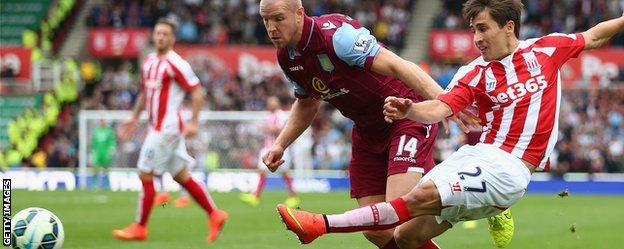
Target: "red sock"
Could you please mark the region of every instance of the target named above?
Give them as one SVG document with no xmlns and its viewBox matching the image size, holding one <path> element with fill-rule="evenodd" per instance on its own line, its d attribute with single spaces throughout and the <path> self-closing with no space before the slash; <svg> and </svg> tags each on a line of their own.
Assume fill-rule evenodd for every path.
<svg viewBox="0 0 624 249">
<path fill-rule="evenodd" d="M 198 183 L 193 180 L 190 176 L 189 179 L 182 185 L 189 193 L 193 198 L 208 214 L 212 213 L 216 206 L 210 196 Z"/>
<path fill-rule="evenodd" d="M 259 179 L 258 184 L 254 193 L 255 196 L 259 198 L 262 193 L 266 183 L 266 176 L 264 173 L 260 173 L 262 174 L 259 174 Z"/>
<path fill-rule="evenodd" d="M 293 187 L 292 178 L 287 174 L 283 174 L 283 176 L 284 182 L 287 188 L 290 197 L 291 196 L 296 196 L 296 192 L 295 192 Z"/>
<path fill-rule="evenodd" d="M 428 241 L 424 243 L 424 244 L 417 248 L 420 249 L 440 249 L 440 247 L 431 240 L 428 240 Z"/>
<path fill-rule="evenodd" d="M 155 194 L 154 183 L 152 179 L 147 181 L 142 181 L 143 189 L 139 196 L 136 222 L 143 226 L 146 226 L 153 205 Z"/>
</svg>

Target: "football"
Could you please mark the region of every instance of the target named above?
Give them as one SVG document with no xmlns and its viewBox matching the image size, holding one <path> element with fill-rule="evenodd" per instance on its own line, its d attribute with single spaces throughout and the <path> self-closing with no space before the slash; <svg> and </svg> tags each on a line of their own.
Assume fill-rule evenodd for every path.
<svg viewBox="0 0 624 249">
<path fill-rule="evenodd" d="M 51 212 L 45 209 L 37 207 L 32 207 L 19 211 L 11 220 L 11 234 L 12 248 L 27 249 L 57 249 L 61 248 L 64 240 L 64 233 L 63 226 L 59 218 Z"/>
</svg>

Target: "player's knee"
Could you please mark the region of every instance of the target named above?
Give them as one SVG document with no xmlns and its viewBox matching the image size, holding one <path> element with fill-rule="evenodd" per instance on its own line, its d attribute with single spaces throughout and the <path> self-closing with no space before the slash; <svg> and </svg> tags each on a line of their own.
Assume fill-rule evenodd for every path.
<svg viewBox="0 0 624 249">
<path fill-rule="evenodd" d="M 417 233 L 410 233 L 409 234 L 408 229 L 404 229 L 400 226 L 396 228 L 395 229 L 394 234 L 394 238 L 396 243 L 399 247 L 400 248 L 417 248 L 421 246 L 427 239 Z"/>
<path fill-rule="evenodd" d="M 428 182 L 414 189 L 404 196 L 404 198 L 408 205 L 408 209 L 411 211 L 415 210 L 419 210 L 426 211 L 422 214 L 437 214 L 436 210 L 439 211 L 440 207 L 439 195 L 435 186 L 432 182 Z"/>
<path fill-rule="evenodd" d="M 392 237 L 393 235 L 391 230 L 385 230 L 383 231 L 363 231 L 362 233 L 366 239 L 375 244 L 381 247 L 382 246 L 386 244 Z"/>
<path fill-rule="evenodd" d="M 181 184 L 184 184 L 190 178 L 190 174 L 188 170 L 187 169 L 183 169 L 177 174 L 173 177 L 175 181 Z"/>
<path fill-rule="evenodd" d="M 144 182 L 147 181 L 152 181 L 154 176 L 153 173 L 143 172 L 144 171 L 139 171 L 138 175 L 140 180 Z"/>
</svg>

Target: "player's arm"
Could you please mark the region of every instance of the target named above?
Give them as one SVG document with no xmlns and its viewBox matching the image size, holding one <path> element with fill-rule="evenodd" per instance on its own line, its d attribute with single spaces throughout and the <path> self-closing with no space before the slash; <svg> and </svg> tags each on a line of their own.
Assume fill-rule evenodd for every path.
<svg viewBox="0 0 624 249">
<path fill-rule="evenodd" d="M 442 88 L 425 72 L 418 66 L 412 62 L 403 59 L 388 49 L 380 48 L 380 50 L 374 59 L 371 68 L 371 70 L 377 73 L 397 78 L 404 82 L 422 96 L 428 99 L 435 99 L 436 96 L 442 92 Z"/>
<path fill-rule="evenodd" d="M 621 17 L 602 22 L 582 33 L 582 34 L 585 39 L 585 45 L 584 49 L 587 50 L 598 48 L 602 46 L 610 39 L 616 34 L 624 30 L 624 15 Z"/>
<path fill-rule="evenodd" d="M 137 96 L 135 104 L 133 110 L 131 119 L 136 122 L 139 118 L 139 116 L 141 112 L 145 107 L 146 98 L 145 95 L 144 91 L 140 91 L 139 95 Z"/>
<path fill-rule="evenodd" d="M 199 123 L 198 119 L 199 117 L 199 113 L 204 101 L 204 94 L 201 87 L 199 85 L 195 85 L 191 91 L 191 110 L 192 114 L 191 119 L 189 123 L 186 128 L 185 132 L 187 136 L 194 136 L 197 132 L 198 127 Z"/>
<path fill-rule="evenodd" d="M 321 102 L 320 100 L 311 98 L 297 98 L 294 103 L 291 110 L 290 115 L 284 127 L 279 134 L 273 146 L 278 146 L 284 149 L 291 145 L 311 124 L 319 109 Z"/>
<path fill-rule="evenodd" d="M 362 27 L 357 29 L 350 25 L 345 23 L 339 28 L 335 32 L 332 39 L 334 50 L 339 58 L 351 66 L 355 66 L 367 69 L 377 73 L 400 79 L 416 91 L 422 96 L 429 99 L 434 99 L 438 94 L 442 92 L 442 88 L 427 74 L 419 67 L 415 64 L 405 60 L 388 50 L 379 45 L 375 37 L 371 35 L 367 29 Z"/>
<path fill-rule="evenodd" d="M 394 97 L 389 97 L 385 100 L 384 109 L 384 113 L 387 122 L 391 122 L 394 120 L 406 118 L 427 124 L 431 124 L 439 122 L 452 115 L 453 113 L 450 107 L 445 103 L 437 99 L 414 103 L 409 99 L 398 98 Z"/>
</svg>

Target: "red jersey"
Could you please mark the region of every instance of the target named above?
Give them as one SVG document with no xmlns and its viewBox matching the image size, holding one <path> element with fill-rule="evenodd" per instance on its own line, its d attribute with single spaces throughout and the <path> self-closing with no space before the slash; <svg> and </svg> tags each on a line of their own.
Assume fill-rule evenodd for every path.
<svg viewBox="0 0 624 249">
<path fill-rule="evenodd" d="M 181 114 L 182 102 L 184 98 L 185 92 L 189 92 L 195 87 L 199 85 L 199 79 L 192 70 L 190 65 L 176 53 L 174 51 L 170 51 L 160 59 L 155 53 L 150 53 L 144 60 L 141 66 L 141 90 L 144 91 L 146 99 L 146 110 L 148 114 L 149 125 L 152 129 L 169 133 L 180 133 L 183 129 L 184 123 Z"/>
<path fill-rule="evenodd" d="M 558 130 L 558 120 L 561 97 L 561 80 L 559 68 L 569 59 L 577 56 L 585 47 L 584 37 L 580 34 L 551 34 L 551 35 L 519 42 L 518 46 L 512 54 L 499 61 L 486 62 L 481 56 L 465 66 L 461 67 L 443 94 L 439 95 L 438 99 L 448 104 L 454 114 L 471 104 L 476 105 L 484 129 L 479 142 L 494 145 L 536 166 L 542 170 L 548 170 L 548 159 L 557 140 Z"/>
</svg>

